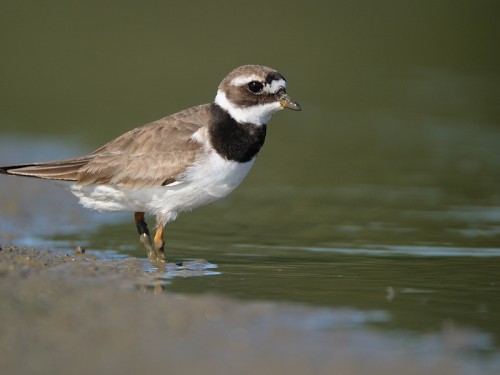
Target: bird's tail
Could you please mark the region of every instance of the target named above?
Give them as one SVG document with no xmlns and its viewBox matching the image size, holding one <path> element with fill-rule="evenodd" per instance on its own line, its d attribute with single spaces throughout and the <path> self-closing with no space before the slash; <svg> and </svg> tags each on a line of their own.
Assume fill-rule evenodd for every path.
<svg viewBox="0 0 500 375">
<path fill-rule="evenodd" d="M 0 174 L 14 175 L 21 176 L 39 178 L 51 180 L 72 181 L 76 181 L 78 178 L 78 173 L 80 169 L 88 163 L 89 159 L 87 158 L 79 158 L 75 159 L 70 159 L 57 161 L 37 163 L 0 167 Z"/>
</svg>

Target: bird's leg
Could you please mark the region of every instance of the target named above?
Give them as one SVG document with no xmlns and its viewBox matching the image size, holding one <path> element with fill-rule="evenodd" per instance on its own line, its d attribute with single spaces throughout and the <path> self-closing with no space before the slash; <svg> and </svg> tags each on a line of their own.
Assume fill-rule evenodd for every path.
<svg viewBox="0 0 500 375">
<path fill-rule="evenodd" d="M 144 212 L 135 212 L 134 217 L 135 215 L 135 221 L 138 232 L 140 237 L 140 241 L 144 249 L 146 250 L 148 258 L 151 262 L 157 259 L 157 256 L 155 251 L 153 248 L 148 228 L 147 229 L 147 224 L 144 219 Z"/>
<path fill-rule="evenodd" d="M 166 256 L 164 250 L 164 246 L 165 242 L 163 238 L 164 221 L 162 220 L 157 220 L 157 227 L 154 239 L 154 249 L 156 252 L 156 256 L 158 261 L 165 262 L 167 261 Z"/>
</svg>

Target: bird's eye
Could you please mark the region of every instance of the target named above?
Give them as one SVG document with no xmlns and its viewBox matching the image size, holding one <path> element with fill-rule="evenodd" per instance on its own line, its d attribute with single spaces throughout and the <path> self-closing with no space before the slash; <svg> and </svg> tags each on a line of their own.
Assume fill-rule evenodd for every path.
<svg viewBox="0 0 500 375">
<path fill-rule="evenodd" d="M 257 93 L 261 91 L 263 89 L 263 85 L 261 82 L 255 81 L 253 81 L 248 84 L 248 86 L 249 90 L 253 92 L 253 93 Z"/>
</svg>

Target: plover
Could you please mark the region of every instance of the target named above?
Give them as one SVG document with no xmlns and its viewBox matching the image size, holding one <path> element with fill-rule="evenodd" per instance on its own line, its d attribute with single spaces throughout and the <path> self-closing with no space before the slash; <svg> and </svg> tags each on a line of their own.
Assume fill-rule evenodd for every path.
<svg viewBox="0 0 500 375">
<path fill-rule="evenodd" d="M 101 211 L 129 211 L 135 213 L 135 222 L 142 244 L 150 260 L 165 261 L 163 231 L 166 223 L 174 220 L 179 213 L 210 203 L 227 195 L 240 184 L 251 168 L 266 136 L 266 125 L 274 113 L 284 108 L 298 111 L 302 108 L 286 94 L 286 79 L 277 71 L 269 67 L 257 65 L 245 65 L 232 70 L 220 83 L 213 103 L 195 106 L 127 132 L 88 155 L 64 160 L 0 167 L 0 173 L 59 181 L 73 193 L 84 207 Z M 152 241 L 145 219 L 145 212 L 156 217 L 156 232 Z"/>
</svg>

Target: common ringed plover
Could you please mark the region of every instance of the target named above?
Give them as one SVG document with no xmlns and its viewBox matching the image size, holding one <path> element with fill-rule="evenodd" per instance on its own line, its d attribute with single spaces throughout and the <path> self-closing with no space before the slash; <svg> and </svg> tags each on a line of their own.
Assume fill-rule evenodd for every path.
<svg viewBox="0 0 500 375">
<path fill-rule="evenodd" d="M 130 211 L 135 213 L 135 221 L 141 242 L 150 260 L 166 261 L 164 250 L 163 230 L 166 223 L 174 220 L 180 212 L 188 210 L 210 203 L 227 195 L 240 184 L 251 168 L 266 136 L 266 125 L 274 113 L 284 108 L 300 111 L 301 107 L 286 94 L 286 79 L 274 69 L 258 65 L 244 65 L 230 72 L 220 83 L 214 102 L 187 109 L 127 132 L 86 156 L 56 161 L 0 167 L 0 173 L 61 181 L 76 197 L 84 207 L 102 211 Z M 156 217 L 156 233 L 152 241 L 144 217 L 146 212 Z"/>
</svg>

